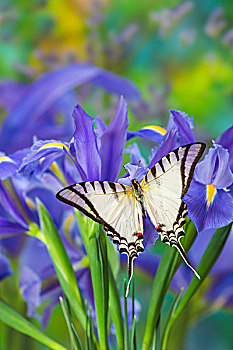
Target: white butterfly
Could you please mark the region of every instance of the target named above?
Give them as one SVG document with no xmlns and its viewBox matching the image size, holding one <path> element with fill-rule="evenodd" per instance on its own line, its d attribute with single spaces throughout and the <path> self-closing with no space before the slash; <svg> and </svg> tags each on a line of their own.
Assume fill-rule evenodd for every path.
<svg viewBox="0 0 233 350">
<path fill-rule="evenodd" d="M 206 145 L 202 143 L 192 143 L 178 148 L 168 154 L 155 164 L 140 183 L 134 178 L 131 182 L 131 186 L 105 181 L 89 181 L 76 184 L 67 187 L 58 192 L 56 196 L 59 200 L 76 208 L 89 217 L 103 226 L 108 236 L 112 237 L 114 243 L 119 244 L 119 252 L 124 253 L 128 255 L 128 260 L 129 280 L 126 295 L 128 294 L 131 279 L 133 272 L 133 260 L 144 250 L 143 243 L 143 217 L 148 216 L 158 232 L 161 236 L 161 240 L 171 246 L 175 246 L 178 250 L 185 262 L 192 270 L 199 279 L 200 277 L 191 265 L 181 244 L 180 240 L 184 235 L 183 227 L 187 213 L 187 206 L 182 199 L 187 192 L 191 182 L 195 166 L 203 153 Z"/>
</svg>

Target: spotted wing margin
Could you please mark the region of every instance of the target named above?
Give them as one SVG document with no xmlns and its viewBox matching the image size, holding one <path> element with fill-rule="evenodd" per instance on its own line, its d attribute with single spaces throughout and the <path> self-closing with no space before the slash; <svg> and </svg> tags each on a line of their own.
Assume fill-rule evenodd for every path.
<svg viewBox="0 0 233 350">
<path fill-rule="evenodd" d="M 143 190 L 146 204 L 146 208 L 152 222 L 161 236 L 161 240 L 166 243 L 177 248 L 187 265 L 193 269 L 180 242 L 180 238 L 184 236 L 183 225 L 186 223 L 185 218 L 188 213 L 187 206 L 182 199 L 187 192 L 191 182 L 196 164 L 205 150 L 205 144 L 201 143 L 192 143 L 178 148 L 165 156 L 151 169 L 140 184 Z"/>
<path fill-rule="evenodd" d="M 120 253 L 126 253 L 129 258 L 129 275 L 132 276 L 132 260 L 137 257 L 140 252 L 144 250 L 142 242 L 143 238 L 143 231 L 142 214 L 134 195 L 131 187 L 111 182 L 103 181 L 91 181 L 72 185 L 65 188 L 58 192 L 56 196 L 59 200 L 76 208 L 96 222 L 104 226 L 108 236 L 112 237 L 114 243 L 118 245 Z"/>
</svg>

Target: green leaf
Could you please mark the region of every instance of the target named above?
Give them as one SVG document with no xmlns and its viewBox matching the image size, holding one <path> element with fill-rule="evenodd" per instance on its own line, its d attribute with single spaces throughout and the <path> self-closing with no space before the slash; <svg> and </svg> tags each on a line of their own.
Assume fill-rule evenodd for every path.
<svg viewBox="0 0 233 350">
<path fill-rule="evenodd" d="M 110 240 L 106 237 L 106 233 L 102 229 L 100 233 L 101 245 L 101 255 L 104 254 L 104 267 L 103 274 L 105 290 L 105 294 L 109 293 L 109 308 L 111 315 L 115 328 L 118 347 L 119 350 L 124 349 L 124 333 L 122 316 L 119 292 L 116 283 L 115 279 L 117 276 L 119 268 L 119 254 Z M 95 251 L 93 246 L 91 249 L 93 250 L 92 254 L 89 254 L 90 249 L 90 240 L 96 239 L 95 232 L 98 232 L 99 228 L 99 225 L 95 223 L 90 219 L 82 215 L 76 210 L 76 216 L 80 230 L 83 242 L 88 253 L 91 271 L 93 277 L 92 280 L 94 284 L 93 278 L 97 280 L 96 285 L 100 287 L 100 281 L 98 281 L 98 274 L 96 275 L 95 271 L 100 265 L 96 259 L 95 254 L 97 254 L 97 250 Z M 99 306 L 99 312 L 102 316 L 100 317 L 106 316 L 101 305 L 101 299 L 104 297 L 100 289 L 99 291 L 94 289 L 94 294 L 97 293 L 98 294 L 97 298 L 100 302 L 98 300 L 97 302 Z M 108 268 L 108 272 L 107 274 L 106 267 L 106 261 Z M 106 244 L 107 246 L 107 258 L 105 252 L 106 250 Z M 104 320 L 102 327 L 105 327 L 105 322 Z M 107 293 L 108 284 L 109 282 L 109 290 Z M 104 308 L 107 308 L 106 302 Z M 107 322 L 107 316 L 106 319 Z"/>
<path fill-rule="evenodd" d="M 133 276 L 132 285 L 132 320 L 134 320 L 134 328 L 132 325 L 131 342 L 131 349 L 132 349 L 136 350 L 137 348 L 136 331 L 136 324 L 135 307 L 135 280 Z"/>
<path fill-rule="evenodd" d="M 181 298 L 184 287 L 183 289 L 182 287 L 176 295 L 174 299 L 168 315 L 166 320 L 163 326 L 163 334 L 162 338 L 163 338 L 165 330 L 166 330 L 168 324 L 170 319 L 174 313 Z"/>
<path fill-rule="evenodd" d="M 105 234 L 102 229 L 89 218 L 85 218 L 86 225 L 82 222 L 82 229 L 80 230 L 87 252 L 89 259 L 93 289 L 95 301 L 96 314 L 97 320 L 97 325 L 99 337 L 100 347 L 102 349 L 108 349 L 107 317 L 108 313 L 109 291 L 109 285 L 107 253 L 106 240 Z M 82 220 L 78 215 L 77 217 L 79 222 Z"/>
<path fill-rule="evenodd" d="M 52 220 L 49 214 L 46 209 L 41 202 L 38 201 L 39 212 L 41 227 L 42 229 L 40 235 L 42 235 L 43 242 L 45 243 L 51 258 L 57 274 L 60 283 L 63 291 L 67 299 L 77 318 L 85 330 L 86 318 L 84 307 L 82 301 L 81 295 L 78 287 L 76 277 L 70 261 L 60 237 Z"/>
<path fill-rule="evenodd" d="M 83 347 L 81 342 L 76 331 L 71 318 L 70 314 L 68 310 L 68 306 L 66 300 L 61 297 L 59 298 L 61 306 L 65 319 L 69 333 L 70 337 L 71 345 L 71 350 L 83 350 Z"/>
<path fill-rule="evenodd" d="M 182 260 L 178 252 L 175 247 L 171 247 L 167 246 L 164 251 L 157 271 L 153 282 L 151 296 L 148 309 L 147 318 L 144 336 L 142 348 L 144 350 L 149 350 L 153 339 L 154 333 L 155 328 L 159 317 L 162 304 L 171 281 L 176 271 L 181 264 Z M 185 250 L 188 251 L 195 239 L 197 234 L 195 227 L 192 222 L 189 222 L 184 239 L 183 238 L 182 244 Z"/>
<path fill-rule="evenodd" d="M 43 344 L 47 346 L 51 349 L 58 350 L 66 350 L 66 347 L 65 347 L 53 340 L 47 336 L 42 332 L 34 325 L 13 309 L 2 301 L 0 299 L 0 320 L 4 323 L 18 331 L 29 336 L 34 339 Z"/>
<path fill-rule="evenodd" d="M 128 350 L 129 348 L 129 338 L 128 321 L 127 304 L 126 290 L 127 288 L 126 279 L 124 279 L 124 338 L 125 350 Z"/>
<path fill-rule="evenodd" d="M 124 335 L 123 322 L 121 308 L 120 297 L 118 289 L 110 265 L 109 268 L 109 307 L 113 323 L 115 327 L 117 341 L 118 347 L 119 350 L 123 350 L 124 348 Z"/>
<path fill-rule="evenodd" d="M 201 277 L 200 280 L 195 277 L 194 276 L 187 290 L 178 307 L 170 319 L 165 332 L 163 340 L 162 349 L 166 350 L 171 332 L 174 326 L 176 321 L 180 316 L 185 309 L 188 303 L 205 279 L 214 265 L 220 254 L 224 246 L 229 235 L 231 230 L 232 224 L 227 226 L 216 230 L 204 253 L 198 266 L 198 271 Z"/>
<path fill-rule="evenodd" d="M 130 348 L 131 350 L 135 350 L 137 349 L 135 341 L 135 337 L 136 321 L 136 316 L 134 315 L 132 323 L 131 338 L 130 344 Z"/>
</svg>

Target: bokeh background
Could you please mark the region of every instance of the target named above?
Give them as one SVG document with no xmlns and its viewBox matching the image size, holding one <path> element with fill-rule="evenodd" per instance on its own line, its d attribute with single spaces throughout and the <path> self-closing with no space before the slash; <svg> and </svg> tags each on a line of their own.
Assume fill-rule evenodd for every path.
<svg viewBox="0 0 233 350">
<path fill-rule="evenodd" d="M 2 0 L 0 4 L 0 120 L 2 125 L 17 101 L 20 86 L 22 90 L 43 74 L 57 68 L 64 67 L 71 63 L 78 62 L 90 63 L 108 70 L 131 80 L 140 91 L 142 96 L 141 101 L 128 101 L 130 125 L 129 130 L 135 130 L 149 124 L 166 126 L 169 118 L 169 108 L 184 111 L 194 118 L 195 134 L 197 139 L 209 143 L 216 138 L 227 128 L 232 125 L 233 88 L 233 4 L 231 0 L 180 1 L 124 0 L 99 1 L 89 0 L 33 0 Z M 187 350 L 206 349 L 230 349 L 229 344 L 233 344 L 230 327 L 233 323 L 233 306 L 218 307 L 203 309 L 203 314 L 197 321 L 193 312 L 193 326 L 188 335 L 185 346 Z M 99 88 L 85 84 L 75 89 L 75 103 L 80 103 L 92 116 L 96 114 L 108 121 L 112 116 L 119 99 L 117 95 L 111 95 Z M 8 290 L 8 295 L 3 298 L 20 312 L 25 313 L 26 307 L 18 291 L 17 272 L 17 261 L 12 260 L 16 275 L 8 278 L 0 287 L 2 292 Z M 68 344 L 68 335 L 59 306 L 56 306 L 46 332 L 56 339 Z M 138 327 L 140 334 L 140 322 L 144 322 L 143 304 L 148 302 L 152 277 L 143 275 L 136 271 L 138 288 L 137 297 L 142 306 L 142 310 Z M 4 335 L 11 338 L 11 348 L 39 350 L 46 348 L 28 338 L 10 329 Z M 151 143 L 147 142 L 140 146 L 143 155 L 149 155 Z M 10 149 L 11 139 L 0 146 L 5 153 Z M 71 113 L 74 106 L 68 104 L 66 112 L 70 114 L 71 131 L 72 127 Z M 16 82 L 15 95 L 9 87 L 9 81 Z M 33 129 L 33 133 L 25 146 L 30 146 L 35 133 Z M 27 118 L 33 118 L 33 110 Z M 166 301 L 169 305 L 169 294 Z M 64 139 L 70 139 L 67 134 Z"/>
</svg>

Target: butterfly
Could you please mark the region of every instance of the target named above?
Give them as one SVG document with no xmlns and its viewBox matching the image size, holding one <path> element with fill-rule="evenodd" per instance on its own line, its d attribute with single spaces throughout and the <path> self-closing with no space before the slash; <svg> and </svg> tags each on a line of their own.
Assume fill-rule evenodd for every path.
<svg viewBox="0 0 233 350">
<path fill-rule="evenodd" d="M 156 163 L 146 175 L 140 183 L 134 178 L 131 182 L 131 187 L 118 183 L 106 181 L 91 181 L 83 182 L 66 187 L 59 191 L 56 196 L 59 200 L 76 208 L 96 222 L 102 225 L 108 236 L 111 237 L 113 242 L 119 246 L 119 252 L 127 254 L 128 258 L 128 264 L 129 280 L 126 293 L 128 295 L 131 280 L 133 273 L 133 260 L 138 257 L 140 253 L 144 251 L 143 240 L 143 218 L 149 216 L 150 220 L 161 237 L 161 241 L 177 248 L 184 261 L 192 270 L 198 278 L 200 278 L 198 274 L 191 265 L 181 244 L 180 240 L 185 234 L 183 227 L 186 221 L 185 218 L 188 213 L 187 206 L 182 199 L 187 192 L 191 182 L 196 164 L 205 150 L 205 143 L 192 143 L 180 147 L 169 153 Z"/>
</svg>

